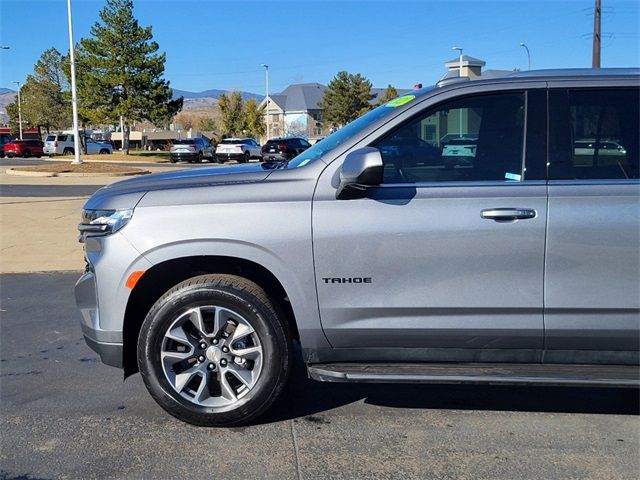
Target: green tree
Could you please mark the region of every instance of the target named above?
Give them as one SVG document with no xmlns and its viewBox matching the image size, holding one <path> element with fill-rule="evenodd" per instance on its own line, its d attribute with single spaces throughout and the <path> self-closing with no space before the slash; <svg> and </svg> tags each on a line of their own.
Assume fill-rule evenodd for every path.
<svg viewBox="0 0 640 480">
<path fill-rule="evenodd" d="M 61 53 L 54 48 L 50 48 L 44 52 L 34 66 L 33 74 L 27 76 L 25 84 L 21 86 L 20 93 L 23 124 L 31 127 L 44 128 L 48 132 L 52 129 L 61 129 L 69 126 L 71 122 L 71 113 L 70 94 L 63 67 L 64 58 Z M 11 124 L 18 125 L 18 107 L 15 103 L 7 106 L 7 110 Z"/>
<path fill-rule="evenodd" d="M 153 40 L 152 27 L 141 27 L 133 15 L 133 0 L 107 0 L 99 15 L 101 20 L 96 22 L 91 29 L 91 38 L 82 39 L 77 52 L 77 72 L 78 96 L 81 114 L 94 123 L 118 123 L 121 115 L 124 119 L 125 129 L 123 133 L 123 151 L 128 152 L 130 127 L 132 122 L 145 120 L 158 124 L 165 123 L 182 108 L 183 98 L 173 99 L 169 82 L 163 79 L 166 54 L 158 52 L 160 46 Z"/>
<path fill-rule="evenodd" d="M 363 114 L 372 109 L 371 100 L 375 99 L 375 95 L 371 93 L 372 83 L 360 74 L 350 74 L 345 71 L 340 71 L 329 83 L 319 106 L 323 111 L 323 115 L 326 121 L 335 127 L 341 127 L 354 120 Z"/>
<path fill-rule="evenodd" d="M 389 84 L 384 93 L 382 97 L 380 97 L 378 101 L 378 105 L 382 105 L 395 98 L 399 95 L 397 91 L 393 86 Z"/>
<path fill-rule="evenodd" d="M 203 132 L 213 132 L 217 131 L 217 124 L 214 118 L 210 117 L 204 117 L 199 119 L 197 125 L 198 125 L 198 129 Z"/>
<path fill-rule="evenodd" d="M 234 91 L 228 95 L 224 94 L 219 97 L 217 104 L 217 108 L 220 116 L 219 123 L 220 133 L 224 136 L 239 136 L 245 128 L 245 125 L 243 112 L 244 104 L 242 96 L 240 92 Z"/>
<path fill-rule="evenodd" d="M 243 109 L 243 121 L 247 136 L 249 136 L 257 139 L 265 135 L 266 130 L 265 115 L 265 106 L 260 107 L 255 99 L 250 99 L 245 102 Z"/>
</svg>

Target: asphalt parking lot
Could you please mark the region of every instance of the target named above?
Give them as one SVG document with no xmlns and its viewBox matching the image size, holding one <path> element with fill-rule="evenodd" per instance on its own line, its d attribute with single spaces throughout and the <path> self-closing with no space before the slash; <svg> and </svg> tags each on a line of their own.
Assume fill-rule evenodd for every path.
<svg viewBox="0 0 640 480">
<path fill-rule="evenodd" d="M 0 329 L 0 429 L 2 436 L 0 479 L 97 478 L 373 478 L 637 478 L 639 442 L 638 390 L 571 388 L 321 384 L 306 379 L 302 368 L 298 368 L 283 398 L 252 426 L 229 429 L 196 428 L 179 422 L 157 407 L 145 390 L 138 374 L 123 383 L 121 371 L 102 365 L 82 339 L 71 289 L 80 272 L 3 275 L 0 282 L 2 307 Z"/>
<path fill-rule="evenodd" d="M 121 371 L 103 365 L 83 341 L 72 289 L 80 271 L 56 271 L 41 273 L 0 274 L 0 479 L 107 478 L 214 478 L 237 479 L 468 478 L 506 479 L 555 478 L 636 479 L 640 467 L 640 403 L 638 389 L 613 389 L 448 385 L 389 385 L 321 384 L 308 380 L 299 362 L 284 396 L 262 417 L 248 427 L 228 429 L 195 428 L 175 420 L 156 405 L 146 391 L 139 374 L 123 382 Z M 70 235 L 42 247 L 40 254 L 64 253 L 67 246 L 81 259 L 74 229 L 82 199 L 101 186 L 102 179 L 47 179 L 27 180 L 2 177 L 0 200 L 6 201 L 2 229 L 23 228 L 18 221 L 42 226 L 41 211 L 52 217 L 48 232 L 53 235 L 55 224 L 70 218 L 61 228 Z M 40 233 L 26 228 L 7 240 L 28 244 L 28 238 Z"/>
</svg>

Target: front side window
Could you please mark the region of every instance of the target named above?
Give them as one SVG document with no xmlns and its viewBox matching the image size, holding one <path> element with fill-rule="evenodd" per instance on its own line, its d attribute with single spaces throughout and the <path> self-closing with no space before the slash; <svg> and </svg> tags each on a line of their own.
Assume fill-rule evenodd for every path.
<svg viewBox="0 0 640 480">
<path fill-rule="evenodd" d="M 525 93 L 506 93 L 470 97 L 445 103 L 412 120 L 395 130 L 373 145 L 380 150 L 384 165 L 383 183 L 453 182 L 462 181 L 485 181 L 518 182 L 525 180 L 523 142 L 525 131 Z"/>
<path fill-rule="evenodd" d="M 582 90 L 554 92 L 553 98 L 558 112 L 556 122 L 564 121 L 565 126 L 559 125 L 555 132 L 563 132 L 562 137 L 555 133 L 549 171 L 550 179 L 568 180 L 621 179 L 639 179 L 640 150 L 639 145 L 639 109 L 640 99 L 638 90 L 628 90 Z"/>
</svg>

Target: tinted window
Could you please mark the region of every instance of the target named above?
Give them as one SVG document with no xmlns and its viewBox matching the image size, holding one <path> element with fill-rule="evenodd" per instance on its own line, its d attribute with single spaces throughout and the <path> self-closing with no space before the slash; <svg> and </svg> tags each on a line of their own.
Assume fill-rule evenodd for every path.
<svg viewBox="0 0 640 480">
<path fill-rule="evenodd" d="M 178 139 L 173 142 L 176 145 L 192 145 L 195 143 L 194 139 Z"/>
<path fill-rule="evenodd" d="M 55 141 L 56 138 L 55 135 L 49 135 L 46 137 L 46 141 Z"/>
<path fill-rule="evenodd" d="M 235 145 L 241 143 L 239 140 L 235 139 L 225 139 L 221 142 L 220 142 L 221 144 L 226 145 Z"/>
<path fill-rule="evenodd" d="M 525 107 L 525 96 L 522 92 L 472 97 L 456 100 L 439 106 L 400 127 L 374 145 L 381 151 L 384 165 L 384 183 L 397 183 L 467 181 L 522 181 L 524 177 L 523 146 Z"/>
<path fill-rule="evenodd" d="M 574 91 L 556 91 L 552 96 L 552 114 L 555 113 L 556 131 L 552 138 L 549 173 L 551 179 L 622 179 L 639 178 L 639 110 L 640 98 L 637 90 L 579 90 Z"/>
<path fill-rule="evenodd" d="M 65 135 L 58 135 L 58 141 L 65 142 L 63 141 L 67 141 L 67 137 L 69 136 Z"/>
</svg>

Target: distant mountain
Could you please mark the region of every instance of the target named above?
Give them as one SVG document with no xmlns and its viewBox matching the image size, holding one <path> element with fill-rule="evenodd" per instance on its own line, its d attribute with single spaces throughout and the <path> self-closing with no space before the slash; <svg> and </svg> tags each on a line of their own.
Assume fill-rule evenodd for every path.
<svg viewBox="0 0 640 480">
<path fill-rule="evenodd" d="M 6 88 L 0 88 L 0 125 L 8 122 L 9 118 L 6 112 L 6 108 L 8 104 L 15 102 L 17 92 L 13 90 Z"/>
<path fill-rule="evenodd" d="M 217 100 L 221 95 L 230 93 L 229 91 L 223 90 L 213 89 L 207 90 L 200 92 L 195 92 L 185 91 L 177 89 L 173 89 L 173 97 L 177 98 L 181 96 L 187 99 L 213 99 Z M 244 100 L 254 99 L 261 101 L 265 96 L 256 94 L 250 92 L 246 92 L 242 91 L 241 93 Z"/>
</svg>

